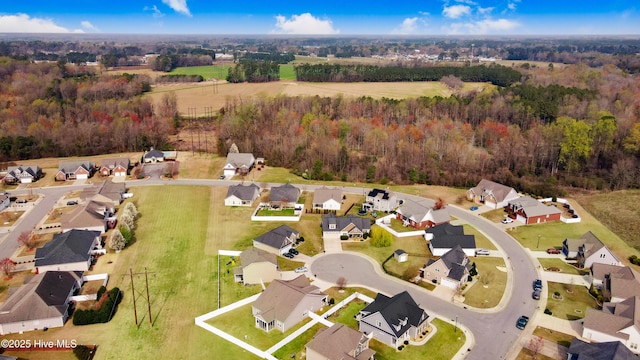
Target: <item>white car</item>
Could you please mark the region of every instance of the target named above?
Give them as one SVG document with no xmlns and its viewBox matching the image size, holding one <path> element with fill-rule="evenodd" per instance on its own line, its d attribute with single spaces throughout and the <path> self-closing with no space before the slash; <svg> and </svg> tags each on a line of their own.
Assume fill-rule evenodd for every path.
<svg viewBox="0 0 640 360">
<path fill-rule="evenodd" d="M 307 267 L 303 266 L 297 268 L 293 271 L 296 273 L 303 273 L 308 271 Z"/>
<path fill-rule="evenodd" d="M 476 249 L 475 254 L 478 255 L 490 255 L 490 251 L 487 249 Z"/>
<path fill-rule="evenodd" d="M 133 193 L 123 193 L 122 196 L 123 199 L 127 199 L 133 197 Z"/>
<path fill-rule="evenodd" d="M 504 224 L 508 224 L 513 222 L 513 219 L 509 217 L 508 217 L 502 220 L 503 225 Z"/>
</svg>

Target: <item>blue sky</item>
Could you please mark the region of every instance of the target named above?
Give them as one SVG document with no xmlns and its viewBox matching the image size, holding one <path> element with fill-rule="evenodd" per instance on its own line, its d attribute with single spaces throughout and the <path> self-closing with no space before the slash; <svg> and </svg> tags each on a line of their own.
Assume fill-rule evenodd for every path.
<svg viewBox="0 0 640 360">
<path fill-rule="evenodd" d="M 640 2 L 629 0 L 464 0 L 380 1 L 347 0 L 293 1 L 285 0 L 263 1 L 163 0 L 112 0 L 108 1 L 84 0 L 32 0 L 12 1 L 4 0 L 0 12 L 0 32 L 64 33 L 80 32 L 89 33 L 184 34 L 322 34 L 355 35 L 552 35 L 574 34 L 581 35 L 640 34 Z"/>
</svg>

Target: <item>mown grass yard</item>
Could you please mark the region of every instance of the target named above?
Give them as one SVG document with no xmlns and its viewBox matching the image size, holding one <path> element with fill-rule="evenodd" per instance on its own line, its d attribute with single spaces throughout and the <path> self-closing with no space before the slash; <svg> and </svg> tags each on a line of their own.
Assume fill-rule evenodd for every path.
<svg viewBox="0 0 640 360">
<path fill-rule="evenodd" d="M 597 304 L 596 300 L 590 295 L 587 288 L 583 286 L 572 285 L 552 282 L 548 282 L 548 291 L 547 308 L 551 311 L 553 316 L 567 320 L 575 320 L 584 318 L 587 308 L 596 308 Z M 560 300 L 553 294 L 557 292 L 560 296 Z"/>
<path fill-rule="evenodd" d="M 554 258 L 537 258 L 543 268 L 548 271 L 549 268 L 554 267 L 560 269 L 560 272 L 575 275 L 584 275 L 588 274 L 589 270 L 580 270 L 573 266 L 568 264 L 560 259 Z"/>
<path fill-rule="evenodd" d="M 502 298 L 506 287 L 507 277 L 504 260 L 498 257 L 476 257 L 469 260 L 475 262 L 478 273 L 476 282 L 464 293 L 465 299 L 465 304 L 479 308 L 491 308 L 497 306 Z"/>
<path fill-rule="evenodd" d="M 541 337 L 544 339 L 551 341 L 557 344 L 568 348 L 573 338 L 573 336 L 561 332 L 538 326 L 534 329 L 533 335 Z"/>
</svg>

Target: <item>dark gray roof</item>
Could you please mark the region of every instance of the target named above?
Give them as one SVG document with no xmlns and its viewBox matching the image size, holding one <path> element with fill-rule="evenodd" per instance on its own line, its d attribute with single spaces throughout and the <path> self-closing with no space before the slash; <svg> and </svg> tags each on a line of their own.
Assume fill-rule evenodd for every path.
<svg viewBox="0 0 640 360">
<path fill-rule="evenodd" d="M 400 255 L 407 254 L 406 251 L 405 251 L 401 249 L 398 249 L 394 251 L 394 254 Z"/>
<path fill-rule="evenodd" d="M 269 200 L 273 202 L 275 201 L 290 202 L 296 202 L 299 197 L 301 192 L 300 189 L 290 184 L 286 184 L 284 185 L 271 188 Z"/>
<path fill-rule="evenodd" d="M 364 232 L 368 232 L 371 228 L 371 221 L 367 218 L 360 217 L 352 215 L 347 216 L 343 217 L 338 217 L 331 213 L 322 218 L 322 229 L 324 232 L 331 231 L 340 231 L 347 228 L 352 224 L 359 229 Z M 337 225 L 335 229 L 330 229 L 328 225 L 333 224 Z"/>
<path fill-rule="evenodd" d="M 253 184 L 245 185 L 240 184 L 229 187 L 226 197 L 227 198 L 234 196 L 242 200 L 250 201 L 253 200 L 256 193 L 259 193 L 260 189 L 258 185 L 251 183 Z"/>
<path fill-rule="evenodd" d="M 46 244 L 41 248 L 36 249 L 35 258 L 35 267 L 50 265 L 83 262 L 89 261 L 90 255 L 90 251 L 96 237 L 100 235 L 100 231 L 76 230 L 74 229 L 61 234 L 55 234 L 52 240 Z"/>
<path fill-rule="evenodd" d="M 378 293 L 374 301 L 361 310 L 364 319 L 371 314 L 379 312 L 389 325 L 394 332 L 396 337 L 398 337 L 405 333 L 411 326 L 418 326 L 428 318 L 427 313 L 421 308 L 417 304 L 406 290 L 390 298 L 382 294 Z M 402 325 L 402 323 L 406 318 L 407 322 Z"/>
<path fill-rule="evenodd" d="M 596 343 L 588 343 L 575 338 L 572 341 L 568 350 L 568 359 L 571 360 L 636 360 L 639 358 L 634 353 L 619 341 Z"/>
<path fill-rule="evenodd" d="M 464 235 L 464 230 L 463 226 L 455 225 L 448 223 L 443 223 L 430 228 L 425 229 L 425 232 L 433 234 L 435 238 L 436 237 L 444 235 Z"/>
<path fill-rule="evenodd" d="M 381 199 L 388 200 L 390 196 L 390 194 L 388 191 L 381 189 L 374 188 L 366 195 L 369 197 L 380 197 Z"/>
<path fill-rule="evenodd" d="M 110 169 L 114 169 L 115 167 L 120 166 L 124 167 L 125 169 L 129 167 L 130 163 L 130 158 L 119 157 L 117 158 L 110 158 L 102 159 L 101 166 L 101 167 L 105 167 Z"/>
<path fill-rule="evenodd" d="M 94 165 L 92 162 L 88 161 L 60 161 L 59 164 L 59 171 L 61 171 L 65 173 L 72 173 L 76 171 L 77 169 L 81 167 L 90 172 L 92 172 Z"/>
<path fill-rule="evenodd" d="M 443 235 L 441 236 L 437 236 L 430 240 L 433 248 L 452 248 L 456 246 L 459 246 L 464 249 L 475 249 L 476 245 L 474 235 Z"/>
<path fill-rule="evenodd" d="M 286 225 L 282 225 L 278 227 L 265 233 L 254 239 L 254 241 L 264 244 L 277 249 L 281 249 L 288 244 L 288 239 L 293 234 L 299 235 L 299 232 Z"/>
<path fill-rule="evenodd" d="M 146 159 L 149 158 L 164 158 L 164 154 L 162 151 L 155 149 L 151 148 L 150 151 L 146 152 L 143 157 Z"/>
<path fill-rule="evenodd" d="M 22 165 L 18 166 L 8 166 L 7 171 L 8 175 L 15 178 L 19 178 L 23 176 L 24 175 L 18 175 L 18 173 L 28 173 L 30 176 L 35 177 L 40 176 L 42 172 L 40 167 L 36 165 L 31 165 L 23 166 L 25 165 Z"/>
<path fill-rule="evenodd" d="M 458 281 L 462 280 L 467 274 L 470 267 L 469 263 L 468 258 L 460 246 L 458 244 L 439 258 L 444 262 L 445 266 L 449 269 L 449 273 L 447 277 Z"/>
</svg>

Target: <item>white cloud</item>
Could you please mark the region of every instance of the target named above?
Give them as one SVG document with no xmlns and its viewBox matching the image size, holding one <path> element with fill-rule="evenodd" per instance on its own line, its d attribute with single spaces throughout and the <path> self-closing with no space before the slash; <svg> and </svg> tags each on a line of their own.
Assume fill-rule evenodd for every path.
<svg viewBox="0 0 640 360">
<path fill-rule="evenodd" d="M 512 11 L 515 11 L 517 7 L 517 5 L 515 3 L 511 2 L 509 2 L 507 6 L 508 9 Z"/>
<path fill-rule="evenodd" d="M 520 26 L 518 22 L 511 20 L 502 18 L 497 20 L 490 19 L 486 19 L 478 21 L 463 23 L 457 23 L 451 24 L 450 28 L 446 29 L 449 34 L 468 34 L 472 35 L 481 34 L 488 34 L 503 33 L 514 29 Z"/>
<path fill-rule="evenodd" d="M 480 15 L 487 15 L 493 11 L 494 9 L 494 7 L 488 7 L 484 8 L 482 7 L 478 7 L 477 10 Z"/>
<path fill-rule="evenodd" d="M 305 13 L 298 15 L 292 15 L 289 20 L 285 16 L 279 15 L 275 17 L 276 21 L 274 33 L 287 34 L 313 34 L 317 35 L 324 34 L 339 34 L 339 29 L 334 29 L 332 21 L 328 19 L 323 20 L 313 16 L 309 13 Z"/>
<path fill-rule="evenodd" d="M 459 18 L 466 15 L 470 15 L 471 13 L 471 9 L 469 6 L 465 5 L 453 5 L 451 6 L 445 6 L 443 9 L 443 15 L 446 17 L 453 19 Z"/>
<path fill-rule="evenodd" d="M 416 34 L 418 31 L 418 24 L 419 20 L 416 16 L 411 18 L 407 18 L 397 27 L 391 31 L 391 34 L 404 35 Z"/>
<path fill-rule="evenodd" d="M 144 11 L 151 11 L 154 18 L 160 18 L 164 16 L 166 14 L 164 14 L 160 11 L 156 5 L 151 6 L 153 7 L 144 6 Z"/>
<path fill-rule="evenodd" d="M 167 5 L 175 11 L 179 13 L 181 13 L 187 16 L 192 16 L 189 9 L 187 5 L 187 0 L 162 0 L 163 3 Z"/>
<path fill-rule="evenodd" d="M 0 15 L 0 33 L 4 32 L 9 33 L 58 33 L 81 32 L 83 31 L 78 29 L 71 31 L 59 25 L 55 24 L 53 20 L 44 18 L 33 18 L 26 14 L 19 13 L 15 15 Z"/>
<path fill-rule="evenodd" d="M 477 3 L 475 1 L 471 0 L 454 0 L 459 3 L 463 3 L 471 5 L 477 5 Z"/>
<path fill-rule="evenodd" d="M 101 31 L 90 22 L 88 21 L 82 21 L 81 24 L 81 26 L 85 29 L 92 31 L 95 31 L 97 32 Z"/>
</svg>

